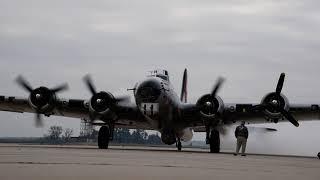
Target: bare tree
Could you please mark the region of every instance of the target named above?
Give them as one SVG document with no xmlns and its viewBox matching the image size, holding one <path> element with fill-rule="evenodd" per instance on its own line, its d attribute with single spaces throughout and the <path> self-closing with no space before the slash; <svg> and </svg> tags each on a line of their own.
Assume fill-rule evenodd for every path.
<svg viewBox="0 0 320 180">
<path fill-rule="evenodd" d="M 60 126 L 51 126 L 49 129 L 49 135 L 50 139 L 55 140 L 59 140 L 60 137 L 62 133 L 62 127 Z"/>
<path fill-rule="evenodd" d="M 69 142 L 71 138 L 71 137 L 73 134 L 73 129 L 69 128 L 66 128 L 64 131 L 63 138 L 65 142 Z"/>
</svg>

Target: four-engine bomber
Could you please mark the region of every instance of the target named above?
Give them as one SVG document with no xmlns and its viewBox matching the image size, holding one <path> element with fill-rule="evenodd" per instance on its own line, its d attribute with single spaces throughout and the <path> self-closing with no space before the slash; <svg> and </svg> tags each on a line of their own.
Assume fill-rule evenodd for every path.
<svg viewBox="0 0 320 180">
<path fill-rule="evenodd" d="M 52 115 L 86 119 L 94 125 L 101 126 L 98 137 L 98 144 L 99 148 L 104 149 L 108 148 L 109 141 L 113 139 L 113 132 L 115 127 L 136 128 L 154 130 L 161 132 L 161 138 L 164 143 L 169 145 L 176 144 L 179 151 L 182 149 L 181 141 L 191 141 L 194 132 L 206 132 L 206 141 L 210 146 L 210 152 L 220 152 L 220 133 L 224 126 L 234 123 L 240 120 L 244 120 L 250 123 L 277 123 L 280 121 L 287 120 L 295 126 L 299 126 L 297 119 L 302 120 L 313 120 L 320 119 L 319 104 L 307 104 L 303 105 L 289 104 L 288 98 L 282 94 L 282 90 L 285 78 L 285 73 L 281 74 L 274 92 L 268 93 L 259 104 L 255 104 L 245 103 L 241 104 L 231 103 L 226 103 L 217 95 L 225 79 L 220 77 L 210 93 L 200 96 L 195 104 L 187 102 L 187 70 L 185 69 L 183 76 L 181 92 L 180 98 L 175 92 L 169 77 L 168 71 L 164 70 L 155 70 L 145 79 L 139 82 L 132 88 L 135 100 L 135 104 L 130 102 L 128 97 L 116 97 L 112 93 L 105 91 L 97 91 L 90 76 L 85 76 L 84 81 L 92 95 L 89 99 L 61 99 L 56 94 L 68 88 L 66 84 L 51 89 L 46 87 L 33 88 L 21 75 L 17 79 L 18 84 L 29 93 L 29 98 L 25 98 L 0 96 L 0 110 L 5 111 L 35 113 L 36 126 L 42 126 L 42 115 L 48 116 Z"/>
</svg>

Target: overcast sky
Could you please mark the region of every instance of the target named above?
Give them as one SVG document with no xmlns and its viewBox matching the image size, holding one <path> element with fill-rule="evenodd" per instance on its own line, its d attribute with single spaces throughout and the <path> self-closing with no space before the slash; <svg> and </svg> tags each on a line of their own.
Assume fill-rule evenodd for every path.
<svg viewBox="0 0 320 180">
<path fill-rule="evenodd" d="M 82 77 L 88 73 L 92 74 L 98 88 L 116 93 L 129 93 L 124 89 L 133 87 L 135 83 L 145 77 L 147 71 L 157 68 L 163 68 L 168 70 L 176 90 L 180 92 L 182 75 L 185 66 L 189 71 L 189 98 L 193 103 L 204 93 L 209 92 L 218 76 L 224 76 L 227 80 L 219 94 L 226 102 L 259 102 L 266 93 L 274 90 L 280 73 L 285 71 L 287 76 L 283 91 L 292 103 L 320 103 L 320 50 L 320 21 L 319 2 L 315 0 L 252 1 L 238 0 L 220 1 L 208 0 L 198 1 L 188 0 L 178 1 L 166 0 L 162 1 L 138 0 L 116 1 L 58 0 L 54 1 L 32 0 L 27 1 L 9 0 L 0 0 L 0 95 L 28 96 L 13 81 L 19 73 L 25 75 L 34 86 L 45 85 L 51 87 L 67 81 L 70 86 L 70 90 L 61 94 L 60 97 L 75 98 L 89 98 L 90 94 L 83 84 Z M 1 112 L 0 136 L 42 136 L 50 125 L 61 125 L 72 128 L 79 132 L 79 120 L 70 118 L 52 117 L 47 119 L 45 128 L 37 129 L 33 127 L 33 115 Z M 302 134 L 311 141 L 319 141 L 319 133 L 315 133 L 313 128 L 320 129 L 320 123 L 314 121 L 309 123 L 301 123 L 299 130 L 287 125 L 269 125 L 283 130 L 277 136 L 284 139 Z M 309 147 L 313 150 L 320 149 L 320 145 Z"/>
</svg>

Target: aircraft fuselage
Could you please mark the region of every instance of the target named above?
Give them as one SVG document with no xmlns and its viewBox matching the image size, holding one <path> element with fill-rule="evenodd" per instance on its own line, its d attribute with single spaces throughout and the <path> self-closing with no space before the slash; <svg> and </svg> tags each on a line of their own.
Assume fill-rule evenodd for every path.
<svg viewBox="0 0 320 180">
<path fill-rule="evenodd" d="M 176 138 L 179 138 L 183 141 L 187 141 L 191 140 L 193 134 L 191 128 L 186 128 L 183 122 L 181 122 L 180 107 L 182 103 L 181 102 L 178 96 L 175 92 L 170 82 L 161 78 L 157 77 L 150 77 L 138 84 L 134 93 L 135 97 L 136 103 L 142 113 L 151 126 L 160 131 L 162 135 L 162 141 L 167 144 L 173 144 L 176 142 Z"/>
</svg>

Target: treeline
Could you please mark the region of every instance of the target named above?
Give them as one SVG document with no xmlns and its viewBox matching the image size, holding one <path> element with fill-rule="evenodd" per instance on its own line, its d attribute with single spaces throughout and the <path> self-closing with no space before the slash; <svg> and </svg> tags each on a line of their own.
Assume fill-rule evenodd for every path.
<svg viewBox="0 0 320 180">
<path fill-rule="evenodd" d="M 161 137 L 157 134 L 149 134 L 144 130 L 139 129 L 131 130 L 124 128 L 116 128 L 114 131 L 112 144 L 113 143 L 120 144 L 151 144 L 155 145 L 158 144 L 162 144 Z M 48 132 L 42 139 L 42 143 L 55 144 L 71 143 L 82 142 L 88 142 L 88 140 L 91 142 L 97 142 L 98 135 L 98 131 L 94 130 L 93 130 L 91 134 L 87 134 L 86 136 L 74 137 L 72 137 L 73 133 L 73 130 L 68 128 L 64 129 L 60 126 L 51 126 L 48 131 Z"/>
<path fill-rule="evenodd" d="M 16 138 L 0 138 L 0 143 L 31 143 L 38 144 L 36 143 L 43 144 L 65 144 L 86 143 L 91 142 L 96 144 L 98 137 L 98 131 L 94 130 L 89 134 L 85 136 L 76 137 L 72 137 L 73 135 L 73 130 L 69 128 L 63 129 L 62 126 L 51 126 L 48 130 L 47 134 L 42 137 L 38 138 L 28 138 L 24 137 Z M 155 145 L 162 144 L 161 137 L 157 134 L 149 134 L 144 130 L 139 129 L 131 130 L 124 128 L 115 128 L 112 144 L 148 144 Z"/>
<path fill-rule="evenodd" d="M 162 142 L 160 136 L 157 134 L 148 134 L 145 130 L 137 129 L 130 132 L 130 130 L 125 128 L 116 128 L 114 132 L 114 138 L 112 142 L 114 143 L 129 144 L 154 144 L 152 145 L 158 144 L 162 144 Z"/>
<path fill-rule="evenodd" d="M 48 144 L 61 144 L 75 142 L 75 138 L 72 138 L 73 133 L 73 129 L 68 128 L 64 129 L 63 130 L 62 126 L 51 126 L 48 131 L 48 134 L 45 134 L 43 138 L 41 139 L 41 143 Z"/>
</svg>

